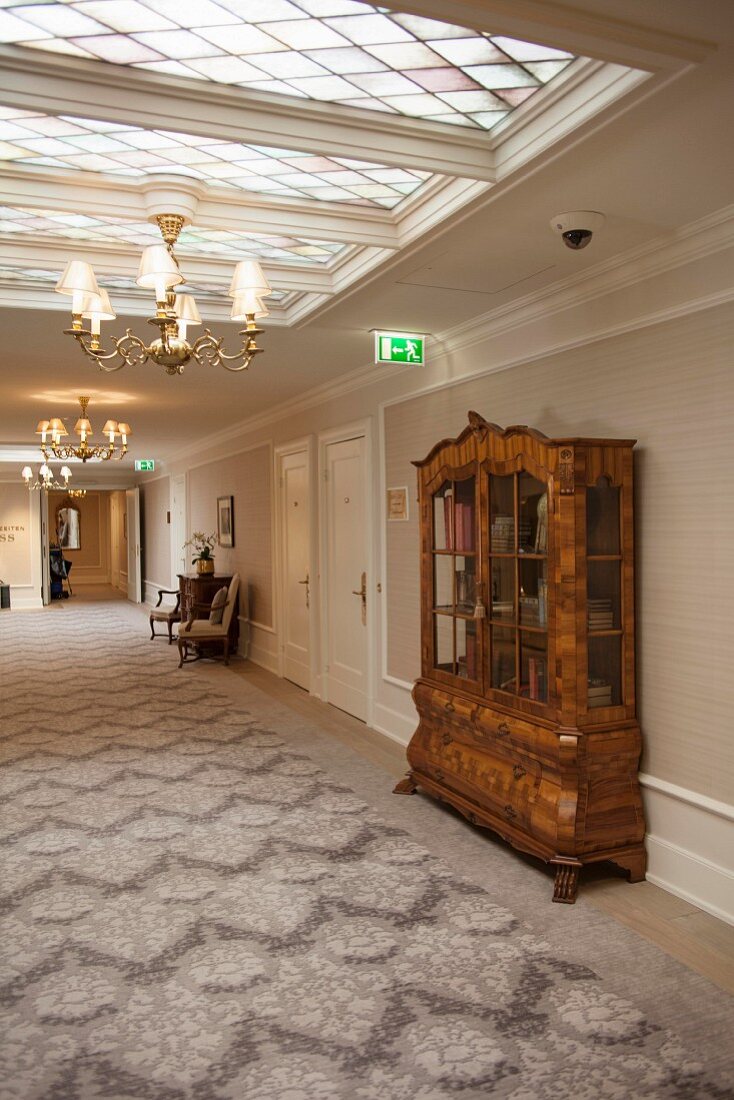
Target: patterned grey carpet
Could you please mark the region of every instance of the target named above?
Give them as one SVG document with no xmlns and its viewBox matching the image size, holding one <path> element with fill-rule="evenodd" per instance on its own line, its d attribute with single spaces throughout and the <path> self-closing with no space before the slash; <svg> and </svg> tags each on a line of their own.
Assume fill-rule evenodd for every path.
<svg viewBox="0 0 734 1100">
<path fill-rule="evenodd" d="M 174 647 L 147 641 L 141 612 L 121 604 L 82 604 L 48 611 L 0 615 L 0 682 L 2 686 L 2 1054 L 0 1096 L 22 1100 L 334 1100 L 427 1100 L 447 1096 L 525 1099 L 726 1098 L 734 1095 L 725 1064 L 726 998 L 706 987 L 701 1004 L 714 1007 L 694 1047 L 653 1016 L 633 990 L 625 997 L 574 952 L 573 935 L 562 951 L 512 912 L 512 895 L 498 883 L 488 891 L 456 870 L 461 851 L 451 867 L 373 809 L 337 775 L 345 750 L 334 750 L 334 770 L 318 768 L 306 746 L 324 741 L 229 671 L 201 663 L 178 672 Z M 569 913 L 567 929 L 583 928 L 584 910 L 551 906 L 546 907 Z M 684 1002 L 700 979 L 678 989 Z M 421 814 L 442 813 L 413 799 Z"/>
</svg>

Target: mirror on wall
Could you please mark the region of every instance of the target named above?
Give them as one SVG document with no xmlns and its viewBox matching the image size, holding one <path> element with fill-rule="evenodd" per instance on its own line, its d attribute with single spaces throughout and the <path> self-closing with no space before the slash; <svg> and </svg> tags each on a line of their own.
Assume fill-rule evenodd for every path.
<svg viewBox="0 0 734 1100">
<path fill-rule="evenodd" d="M 80 530 L 80 510 L 68 501 L 64 501 L 56 510 L 56 529 L 58 544 L 61 549 L 70 550 L 77 550 L 81 549 Z"/>
</svg>

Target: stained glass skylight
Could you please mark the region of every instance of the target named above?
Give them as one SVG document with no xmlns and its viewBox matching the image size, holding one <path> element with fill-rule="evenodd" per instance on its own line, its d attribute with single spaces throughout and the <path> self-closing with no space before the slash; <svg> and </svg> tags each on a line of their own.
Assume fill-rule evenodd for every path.
<svg viewBox="0 0 734 1100">
<path fill-rule="evenodd" d="M 477 31 L 352 0 L 62 0 L 56 3 L 3 1 L 0 16 L 0 41 L 175 75 L 237 85 L 254 90 L 325 101 L 452 124 L 488 130 L 540 90 L 574 60 L 573 54 L 544 46 Z"/>
<path fill-rule="evenodd" d="M 62 270 L 57 269 L 0 264 L 0 282 L 43 286 L 54 289 Z M 103 270 L 95 270 L 99 284 L 108 290 L 131 292 L 149 299 L 149 293 L 141 290 L 136 284 L 134 276 L 127 277 L 108 273 Z M 186 292 L 203 299 L 209 297 L 220 300 L 226 292 L 229 285 L 229 279 L 218 282 L 198 279 L 192 280 L 186 278 Z M 280 305 L 294 296 L 294 291 L 274 290 L 266 298 L 269 309 L 274 303 Z"/>
<path fill-rule="evenodd" d="M 56 169 L 60 168 L 136 177 L 158 172 L 183 174 L 218 186 L 277 196 L 393 208 L 430 178 L 429 172 L 397 168 L 352 159 L 320 156 L 273 147 L 221 142 L 217 139 L 68 116 L 54 116 L 0 106 L 0 160 Z"/>
<path fill-rule="evenodd" d="M 39 234 L 47 241 L 58 239 L 77 241 L 84 244 L 131 246 L 138 250 L 152 243 L 160 243 L 160 232 L 153 223 L 135 222 L 111 216 L 93 216 L 49 210 L 35 210 L 18 207 L 0 206 L 0 239 L 17 239 L 30 234 Z M 350 245 L 294 237 L 194 227 L 190 226 L 183 229 L 176 246 L 177 256 L 182 260 L 187 256 L 206 256 L 235 261 L 249 258 L 266 261 L 312 265 L 326 264 L 338 255 L 349 249 Z"/>
</svg>

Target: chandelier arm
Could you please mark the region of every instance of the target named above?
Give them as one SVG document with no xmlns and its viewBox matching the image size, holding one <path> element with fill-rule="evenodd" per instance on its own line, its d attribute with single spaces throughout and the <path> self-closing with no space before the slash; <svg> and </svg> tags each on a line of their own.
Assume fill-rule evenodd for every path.
<svg viewBox="0 0 734 1100">
<path fill-rule="evenodd" d="M 248 337 L 247 341 L 243 341 L 243 346 L 237 353 L 231 354 L 226 353 L 222 348 L 223 338 L 214 338 L 208 328 L 203 335 L 197 339 L 192 348 L 192 355 L 200 365 L 221 366 L 231 372 L 239 372 L 247 369 L 255 355 L 263 350 L 255 346 L 254 333 L 244 329 L 240 334 Z M 238 365 L 233 365 L 239 361 Z"/>
<path fill-rule="evenodd" d="M 114 347 L 112 351 L 106 352 L 93 346 L 94 338 L 88 330 L 65 330 L 68 334 L 73 335 L 86 355 L 97 363 L 100 369 L 108 373 L 116 371 L 125 366 L 130 366 L 144 363 L 149 356 L 145 343 L 134 335 L 129 327 L 123 336 L 118 338 L 113 338 Z M 115 365 L 109 364 L 110 360 L 115 359 L 119 357 L 121 361 Z M 85 337 L 91 337 L 92 343 L 87 343 Z"/>
</svg>

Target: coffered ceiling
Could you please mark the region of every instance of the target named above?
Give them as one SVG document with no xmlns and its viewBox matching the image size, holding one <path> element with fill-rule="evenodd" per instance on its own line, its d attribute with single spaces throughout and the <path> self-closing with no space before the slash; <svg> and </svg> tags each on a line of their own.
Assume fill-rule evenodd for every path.
<svg viewBox="0 0 734 1100">
<path fill-rule="evenodd" d="M 238 259 L 259 259 L 273 288 L 263 355 L 244 376 L 200 380 L 193 364 L 179 380 L 132 367 L 115 377 L 165 453 L 167 442 L 145 400 L 165 398 L 181 410 L 177 434 L 207 436 L 223 416 L 233 422 L 368 362 L 370 329 L 386 325 L 438 333 L 659 236 L 731 201 L 731 166 L 717 134 L 731 89 L 732 9 L 724 2 L 586 0 L 572 9 L 551 0 L 402 1 L 395 9 L 349 0 L 71 0 L 65 3 L 0 1 L 0 318 L 6 362 L 0 382 L 0 442 L 30 442 L 39 393 L 97 387 L 102 401 L 106 381 L 61 334 L 68 303 L 52 289 L 68 257 L 88 259 L 118 308 L 117 331 L 151 313 L 147 294 L 135 285 L 140 249 L 157 238 L 150 198 L 162 180 L 185 196 L 194 214 L 177 247 L 180 264 L 205 320 L 226 326 L 228 283 Z M 585 253 L 567 253 L 547 226 L 552 213 L 581 207 L 605 211 L 608 225 Z M 200 396 L 225 398 L 210 424 Z M 719 165 L 716 174 L 695 171 L 706 157 Z"/>
</svg>

